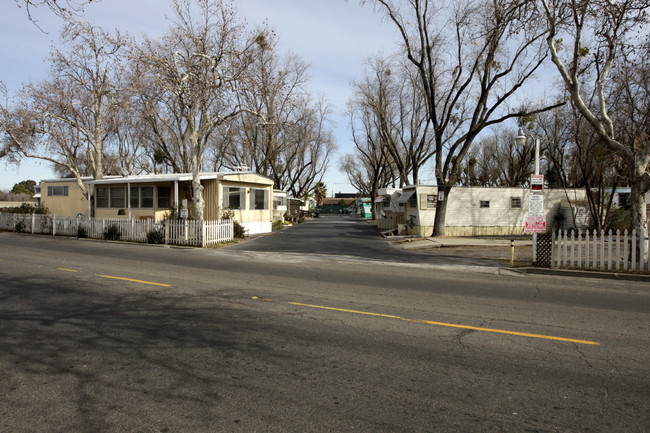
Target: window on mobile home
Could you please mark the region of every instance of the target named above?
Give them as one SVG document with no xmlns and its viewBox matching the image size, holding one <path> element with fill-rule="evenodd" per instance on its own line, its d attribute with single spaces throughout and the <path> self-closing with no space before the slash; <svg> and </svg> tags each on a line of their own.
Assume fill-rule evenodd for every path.
<svg viewBox="0 0 650 433">
<path fill-rule="evenodd" d="M 250 201 L 249 208 L 257 210 L 264 210 L 268 209 L 267 190 L 263 189 L 259 189 L 251 188 L 250 193 Z"/>
<path fill-rule="evenodd" d="M 48 186 L 48 196 L 68 196 L 69 187 L 67 186 Z"/>
</svg>

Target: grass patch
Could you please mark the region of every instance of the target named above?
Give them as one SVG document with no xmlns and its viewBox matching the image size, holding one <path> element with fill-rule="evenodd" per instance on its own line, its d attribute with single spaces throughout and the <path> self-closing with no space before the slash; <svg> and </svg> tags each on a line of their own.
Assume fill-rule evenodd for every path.
<svg viewBox="0 0 650 433">
<path fill-rule="evenodd" d="M 232 240 L 230 241 L 220 242 L 218 243 L 206 245 L 205 249 L 206 248 L 209 248 L 216 249 L 233 245 L 240 243 L 240 240 Z"/>
</svg>

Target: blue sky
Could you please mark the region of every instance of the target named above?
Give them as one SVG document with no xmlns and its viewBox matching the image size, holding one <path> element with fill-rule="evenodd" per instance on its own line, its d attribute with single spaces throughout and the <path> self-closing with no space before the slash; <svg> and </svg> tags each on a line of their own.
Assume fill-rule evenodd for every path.
<svg viewBox="0 0 650 433">
<path fill-rule="evenodd" d="M 380 52 L 389 54 L 396 50 L 398 37 L 393 27 L 369 6 L 361 6 L 357 0 L 236 0 L 240 15 L 251 27 L 266 20 L 279 36 L 281 51 L 293 51 L 311 64 L 311 91 L 317 95 L 323 94 L 333 106 L 334 116 L 337 126 L 335 130 L 339 151 L 333 159 L 325 179 L 329 196 L 336 192 L 353 192 L 345 176 L 337 170 L 338 155 L 351 152 L 353 147 L 345 114 L 345 105 L 351 93 L 351 81 L 360 76 L 364 60 Z M 31 11 L 46 34 L 28 20 L 25 10 L 17 7 L 15 1 L 5 0 L 0 8 L 0 79 L 11 92 L 17 91 L 22 82 L 37 81 L 46 77 L 48 65 L 45 61 L 51 45 L 56 42 L 62 21 L 45 8 Z M 107 29 L 119 29 L 137 37 L 144 33 L 153 37 L 163 35 L 168 26 L 165 16 L 170 14 L 169 4 L 164 0 L 103 0 L 86 6 L 84 19 Z M 26 179 L 40 180 L 54 177 L 49 163 L 25 159 L 18 167 L 0 161 L 0 190 L 9 190 L 16 183 Z"/>
</svg>

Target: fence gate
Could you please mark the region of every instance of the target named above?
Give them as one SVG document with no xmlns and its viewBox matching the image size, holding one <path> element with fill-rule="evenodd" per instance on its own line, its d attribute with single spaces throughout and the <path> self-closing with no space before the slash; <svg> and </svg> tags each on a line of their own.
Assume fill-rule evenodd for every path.
<svg viewBox="0 0 650 433">
<path fill-rule="evenodd" d="M 552 236 L 547 234 L 538 234 L 537 238 L 536 253 L 536 261 L 535 265 L 538 266 L 550 267 L 552 260 L 552 251 L 553 247 Z"/>
</svg>

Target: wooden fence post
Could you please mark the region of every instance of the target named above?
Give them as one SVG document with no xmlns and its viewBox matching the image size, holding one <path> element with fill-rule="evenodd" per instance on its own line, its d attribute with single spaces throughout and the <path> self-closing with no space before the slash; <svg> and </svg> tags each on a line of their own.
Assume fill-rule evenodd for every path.
<svg viewBox="0 0 650 433">
<path fill-rule="evenodd" d="M 608 235 L 608 252 L 607 265 L 607 269 L 610 270 L 612 269 L 612 231 L 610 228 Z"/>
<path fill-rule="evenodd" d="M 636 230 L 632 230 L 632 235 L 631 256 L 631 270 L 634 271 L 636 270 L 636 245 L 637 239 L 636 234 Z"/>
<path fill-rule="evenodd" d="M 550 265 L 551 267 L 555 267 L 555 246 L 556 234 L 554 230 L 552 230 L 551 245 L 551 258 Z"/>
<path fill-rule="evenodd" d="M 615 268 L 616 270 L 620 270 L 620 263 L 621 259 L 620 252 L 620 229 L 617 229 L 616 234 L 616 259 L 615 257 L 616 263 Z"/>
<path fill-rule="evenodd" d="M 577 267 L 580 268 L 582 267 L 582 230 L 579 230 L 578 233 L 578 259 Z"/>
</svg>

